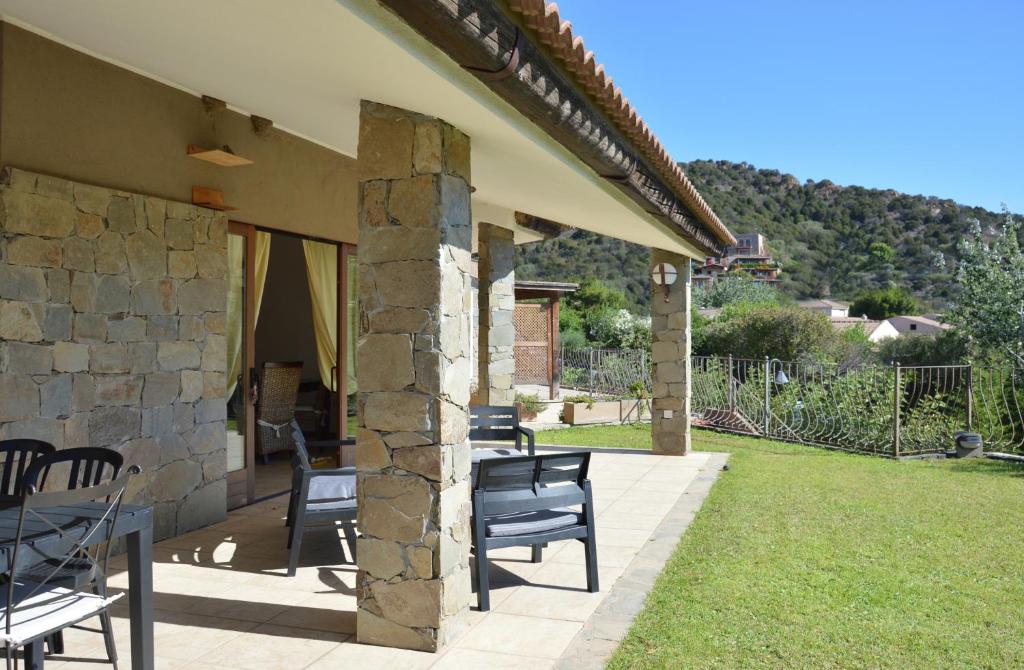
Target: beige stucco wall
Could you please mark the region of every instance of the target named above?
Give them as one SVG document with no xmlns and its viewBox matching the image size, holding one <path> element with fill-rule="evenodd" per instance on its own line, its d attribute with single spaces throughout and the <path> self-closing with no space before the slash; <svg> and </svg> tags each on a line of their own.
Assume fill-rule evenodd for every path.
<svg viewBox="0 0 1024 670">
<path fill-rule="evenodd" d="M 230 218 L 262 226 L 352 243 L 356 242 L 356 160 L 276 129 L 261 138 L 254 134 L 248 117 L 228 110 L 210 116 L 197 97 L 58 44 L 12 25 L 0 23 L 2 63 L 0 102 L 0 163 L 69 179 L 189 203 L 193 184 L 222 189 L 228 203 L 239 208 Z M 235 152 L 255 161 L 255 165 L 224 169 L 185 155 L 188 143 L 209 146 L 230 145 Z"/>
</svg>

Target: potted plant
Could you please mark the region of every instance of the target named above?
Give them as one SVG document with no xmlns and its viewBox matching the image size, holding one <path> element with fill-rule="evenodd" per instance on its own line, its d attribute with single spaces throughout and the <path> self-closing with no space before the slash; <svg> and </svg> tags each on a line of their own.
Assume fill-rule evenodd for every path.
<svg viewBox="0 0 1024 670">
<path fill-rule="evenodd" d="M 533 421 L 543 408 L 543 403 L 535 393 L 529 395 L 516 392 L 515 405 L 517 407 L 521 421 Z"/>
</svg>

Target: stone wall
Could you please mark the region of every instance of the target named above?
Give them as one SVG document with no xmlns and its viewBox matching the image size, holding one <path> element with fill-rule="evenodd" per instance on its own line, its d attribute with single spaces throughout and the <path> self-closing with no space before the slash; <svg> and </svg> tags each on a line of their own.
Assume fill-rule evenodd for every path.
<svg viewBox="0 0 1024 670">
<path fill-rule="evenodd" d="M 676 268 L 678 275 L 676 281 L 670 286 L 667 298 L 664 287 L 651 283 L 652 342 L 652 447 L 655 454 L 685 455 L 690 450 L 690 409 L 691 287 L 690 260 L 684 256 L 652 248 L 651 267 L 664 262 Z"/>
<path fill-rule="evenodd" d="M 358 148 L 360 167 L 359 276 L 358 409 L 357 460 L 359 517 L 357 638 L 359 642 L 434 651 L 444 646 L 459 631 L 471 597 L 470 570 L 468 403 L 471 372 L 469 345 L 471 236 L 469 139 L 462 132 L 436 119 L 363 101 Z"/>
<path fill-rule="evenodd" d="M 226 505 L 225 434 L 226 220 L 222 214 L 184 204 L 77 183 L 7 167 L 0 173 L 0 439 L 27 437 L 41 438 L 60 448 L 90 446 L 115 448 L 144 470 L 132 486 L 131 501 L 155 504 L 155 537 L 167 537 L 223 519 Z"/>
<path fill-rule="evenodd" d="M 515 299 L 515 280 L 514 276 L 515 254 L 513 231 L 490 224 L 481 222 L 479 226 L 478 243 L 479 260 L 478 271 L 479 288 L 478 299 L 479 305 L 478 394 L 479 404 L 505 406 L 512 405 L 515 400 L 514 380 L 515 372 L 515 328 L 514 321 Z"/>
</svg>

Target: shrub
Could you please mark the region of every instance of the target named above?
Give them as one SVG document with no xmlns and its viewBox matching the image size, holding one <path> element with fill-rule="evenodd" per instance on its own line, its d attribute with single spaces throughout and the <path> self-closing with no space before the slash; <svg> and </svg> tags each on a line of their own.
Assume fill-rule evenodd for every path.
<svg viewBox="0 0 1024 670">
<path fill-rule="evenodd" d="M 870 319 L 877 320 L 883 320 L 895 316 L 916 314 L 919 308 L 916 299 L 906 289 L 895 287 L 871 290 L 860 293 L 850 307 L 850 315 L 855 317 L 866 316 Z"/>
<path fill-rule="evenodd" d="M 515 396 L 515 402 L 520 404 L 523 415 L 530 415 L 535 416 L 543 409 L 544 405 L 537 394 L 525 394 L 517 392 Z"/>
<path fill-rule="evenodd" d="M 802 357 L 822 358 L 834 350 L 839 337 L 825 315 L 790 306 L 736 305 L 726 311 L 717 319 L 704 327 L 702 351 L 697 352 L 703 355 L 731 355 L 741 358 L 761 358 L 766 356 L 786 360 L 796 360 Z"/>
<path fill-rule="evenodd" d="M 565 396 L 564 402 L 573 403 L 585 403 L 588 409 L 592 409 L 596 401 L 596 400 L 593 396 L 584 394 Z"/>
</svg>

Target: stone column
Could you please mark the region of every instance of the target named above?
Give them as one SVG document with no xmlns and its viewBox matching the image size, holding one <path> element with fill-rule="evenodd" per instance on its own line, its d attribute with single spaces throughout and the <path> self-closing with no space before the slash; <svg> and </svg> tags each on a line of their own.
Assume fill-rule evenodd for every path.
<svg viewBox="0 0 1024 670">
<path fill-rule="evenodd" d="M 470 146 L 468 136 L 438 119 L 366 101 L 362 103 L 359 136 L 359 299 L 357 472 L 359 517 L 357 641 L 436 652 L 458 633 L 471 599 L 469 563 L 470 463 L 467 435 L 470 374 L 469 345 L 471 237 L 470 196 Z"/>
<path fill-rule="evenodd" d="M 690 260 L 684 256 L 652 248 L 651 267 L 664 262 L 676 268 L 678 274 L 675 283 L 669 287 L 667 301 L 664 287 L 652 283 L 651 305 L 652 323 L 652 415 L 652 446 L 655 454 L 684 455 L 690 450 L 690 391 L 691 283 Z"/>
<path fill-rule="evenodd" d="M 478 363 L 479 367 L 478 384 L 478 396 L 481 404 L 505 406 L 512 405 L 515 399 L 514 382 L 515 361 L 514 356 L 515 327 L 513 320 L 515 304 L 514 287 L 514 269 L 515 259 L 513 231 L 491 224 L 480 222 L 478 234 L 478 250 L 479 254 L 478 273 L 479 332 Z"/>
</svg>

